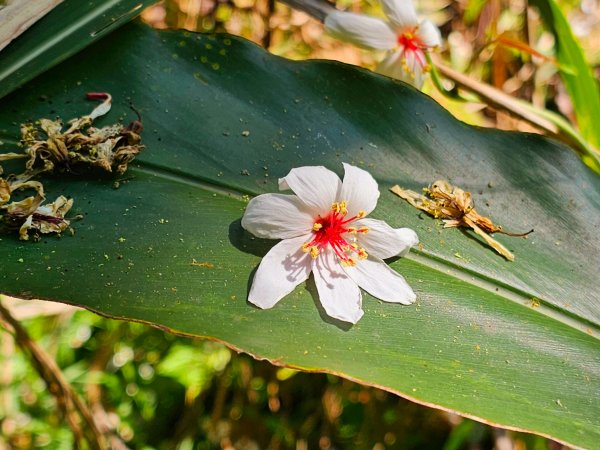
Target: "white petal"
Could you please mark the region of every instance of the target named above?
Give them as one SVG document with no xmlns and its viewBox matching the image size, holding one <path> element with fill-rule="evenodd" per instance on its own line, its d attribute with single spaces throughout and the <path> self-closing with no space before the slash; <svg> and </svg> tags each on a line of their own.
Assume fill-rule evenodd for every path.
<svg viewBox="0 0 600 450">
<path fill-rule="evenodd" d="M 420 23 L 416 32 L 416 36 L 426 47 L 433 48 L 441 45 L 441 35 L 439 30 L 433 23 L 428 20 L 425 20 Z"/>
<path fill-rule="evenodd" d="M 408 68 L 408 78 L 407 82 L 413 85 L 419 89 L 423 86 L 424 80 L 423 68 L 421 64 L 424 60 L 424 56 L 421 50 L 417 50 L 413 51 L 409 50 L 405 51 L 405 57 L 406 65 Z"/>
<path fill-rule="evenodd" d="M 365 260 L 359 260 L 355 266 L 342 268 L 360 287 L 368 292 L 375 297 L 384 301 L 389 302 L 399 303 L 407 305 L 413 303 L 416 299 L 414 292 L 402 276 L 393 270 L 381 260 L 375 257 L 371 256 Z"/>
<path fill-rule="evenodd" d="M 312 257 L 301 250 L 302 244 L 310 239 L 310 235 L 284 240 L 275 245 L 263 258 L 255 274 L 249 294 L 248 301 L 264 309 L 270 308 L 286 295 L 293 291 L 296 286 L 307 279 L 311 271 Z"/>
<path fill-rule="evenodd" d="M 313 273 L 321 304 L 329 316 L 343 321 L 356 324 L 363 314 L 361 307 L 362 299 L 362 295 L 360 290 L 354 281 L 345 274 L 337 258 L 332 251 L 325 251 L 316 258 L 313 263 Z"/>
<path fill-rule="evenodd" d="M 366 171 L 357 167 L 344 163 L 345 174 L 340 194 L 338 199 L 347 201 L 347 206 L 348 212 L 347 217 L 353 217 L 360 211 L 364 211 L 367 215 L 375 208 L 380 194 L 377 183 L 373 177 Z"/>
<path fill-rule="evenodd" d="M 419 242 L 417 234 L 412 229 L 404 228 L 394 229 L 385 222 L 380 220 L 372 219 L 366 219 L 356 220 L 352 225 L 358 228 L 365 226 L 370 229 L 366 234 L 358 233 L 358 242 L 359 246 L 365 248 L 368 254 L 381 259 L 384 259 L 400 255 L 403 256 L 415 245 Z"/>
<path fill-rule="evenodd" d="M 381 0 L 384 11 L 391 23 L 399 29 L 399 31 L 416 27 L 418 23 L 416 12 L 412 0 Z"/>
<path fill-rule="evenodd" d="M 384 21 L 374 17 L 346 12 L 337 11 L 327 15 L 325 19 L 325 28 L 331 35 L 337 38 L 351 43 L 358 46 L 370 49 L 388 50 L 395 47 L 397 39 L 395 31 Z"/>
<path fill-rule="evenodd" d="M 406 81 L 407 75 L 402 64 L 402 60 L 404 51 L 404 49 L 401 45 L 397 50 L 388 53 L 388 55 L 377 65 L 376 72 L 398 80 Z"/>
<path fill-rule="evenodd" d="M 286 239 L 303 235 L 309 233 L 313 225 L 315 217 L 311 213 L 308 208 L 297 196 L 280 194 L 264 194 L 251 199 L 247 206 L 241 222 L 243 228 L 260 238 L 281 239 Z"/>
<path fill-rule="evenodd" d="M 333 172 L 322 166 L 306 166 L 292 169 L 286 177 L 279 179 L 279 190 L 291 189 L 308 207 L 312 209 L 314 214 L 324 213 L 330 210 L 331 206 L 336 200 L 341 187 L 341 182 L 338 176 Z"/>
</svg>

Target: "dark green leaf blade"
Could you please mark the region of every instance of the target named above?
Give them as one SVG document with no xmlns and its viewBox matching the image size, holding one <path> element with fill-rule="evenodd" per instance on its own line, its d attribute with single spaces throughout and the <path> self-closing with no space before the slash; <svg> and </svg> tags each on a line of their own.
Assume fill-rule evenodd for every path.
<svg viewBox="0 0 600 450">
<path fill-rule="evenodd" d="M 0 98 L 57 64 L 118 27 L 126 23 L 141 12 L 143 7 L 152 4 L 154 0 L 93 0 L 87 1 L 65 0 L 2 51 L 0 55 Z M 110 61 L 110 54 L 98 56 L 106 61 Z"/>
<path fill-rule="evenodd" d="M 33 244 L 3 236 L 0 247 L 3 269 L 0 278 L 1 292 L 18 296 L 32 296 L 75 303 L 113 317 L 146 321 L 179 333 L 210 337 L 275 363 L 338 374 L 399 393 L 408 398 L 504 426 L 528 430 L 580 446 L 591 447 L 599 440 L 597 393 L 600 385 L 598 266 L 588 260 L 600 250 L 600 240 L 592 231 L 600 220 L 600 181 L 567 149 L 537 136 L 474 129 L 456 121 L 424 95 L 402 84 L 354 68 L 327 62 L 294 63 L 270 56 L 256 46 L 231 37 L 159 32 L 132 24 L 28 85 L 21 95 L 5 98 L 0 113 L 0 128 L 6 151 L 19 130 L 13 123 L 59 113 L 66 118 L 89 112 L 81 99 L 88 90 L 107 90 L 115 96 L 115 109 L 102 123 L 133 115 L 126 106 L 129 99 L 142 114 L 147 149 L 129 174 L 135 178 L 112 190 L 110 180 L 54 180 L 48 187 L 49 195 L 72 194 L 85 219 L 75 224 L 77 235 Z M 374 215 L 394 225 L 416 228 L 424 246 L 405 259 L 392 262 L 417 291 L 419 302 L 410 307 L 386 304 L 365 295 L 365 317 L 349 330 L 322 320 L 310 280 L 270 311 L 257 310 L 245 302 L 252 271 L 274 242 L 253 239 L 238 224 L 245 206 L 240 196 L 276 190 L 277 179 L 294 166 L 320 164 L 341 173 L 342 160 L 365 167 L 379 180 L 382 197 Z M 516 253 L 516 262 L 508 263 L 468 233 L 442 227 L 386 190 L 397 183 L 416 190 L 438 178 L 446 178 L 473 193 L 479 209 L 511 231 L 537 230 L 529 239 L 498 237 Z M 98 54 L 112 50 L 111 64 L 93 64 Z M 52 101 L 52 105 L 37 100 L 42 93 Z"/>
</svg>

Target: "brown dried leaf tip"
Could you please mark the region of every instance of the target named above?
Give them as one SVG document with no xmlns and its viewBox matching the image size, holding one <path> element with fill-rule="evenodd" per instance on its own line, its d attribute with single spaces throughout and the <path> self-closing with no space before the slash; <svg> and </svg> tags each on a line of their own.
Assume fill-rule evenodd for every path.
<svg viewBox="0 0 600 450">
<path fill-rule="evenodd" d="M 423 190 L 425 195 L 409 190 L 405 190 L 396 185 L 389 190 L 407 201 L 413 206 L 426 212 L 436 218 L 443 219 L 445 228 L 456 227 L 464 227 L 473 229 L 480 236 L 496 251 L 510 261 L 514 261 L 514 255 L 505 247 L 488 234 L 493 233 L 500 233 L 512 236 L 523 237 L 528 235 L 532 230 L 526 233 L 516 234 L 505 232 L 500 226 L 494 225 L 490 219 L 479 214 L 475 209 L 471 193 L 454 186 L 443 180 L 438 180 Z"/>
<path fill-rule="evenodd" d="M 45 196 L 42 182 L 31 180 L 44 173 L 71 172 L 75 167 L 86 168 L 97 167 L 108 172 L 114 172 L 121 176 L 127 169 L 128 165 L 142 149 L 140 134 L 143 126 L 139 120 L 132 122 L 128 127 L 118 124 L 97 128 L 91 126 L 94 120 L 110 111 L 112 99 L 109 93 L 89 93 L 87 99 L 103 101 L 90 114 L 70 121 L 65 131 L 61 120 L 40 119 L 36 124 L 21 124 L 21 145 L 24 149 L 22 153 L 10 153 L 0 154 L 0 161 L 27 158 L 24 172 L 20 174 L 11 174 L 5 179 L 0 177 L 0 220 L 7 227 L 19 230 L 20 239 L 28 240 L 31 232 L 38 239 L 40 234 L 53 233 L 60 233 L 69 227 L 70 221 L 64 218 L 73 205 L 73 200 L 60 195 L 53 203 L 44 204 Z M 16 191 L 35 189 L 36 195 L 10 202 Z M 4 172 L 0 165 L 0 176 Z"/>
</svg>

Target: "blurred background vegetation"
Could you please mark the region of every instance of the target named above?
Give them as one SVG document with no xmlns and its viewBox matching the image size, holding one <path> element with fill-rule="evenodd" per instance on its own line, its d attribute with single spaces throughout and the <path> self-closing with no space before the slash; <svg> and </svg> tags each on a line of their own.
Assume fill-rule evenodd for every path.
<svg viewBox="0 0 600 450">
<path fill-rule="evenodd" d="M 444 412 L 417 405 L 391 394 L 330 375 L 300 373 L 238 354 L 217 343 L 174 336 L 145 325 L 111 320 L 64 305 L 9 301 L 4 302 L 42 348 L 57 361 L 67 380 L 88 403 L 92 413 L 113 435 L 112 448 L 159 449 L 372 449 L 472 449 L 525 450 L 559 449 L 564 447 L 543 438 L 494 428 Z M 555 110 L 573 121 L 573 107 L 558 74 L 553 35 L 542 28 L 539 14 L 523 0 L 416 0 L 417 9 L 440 27 L 446 40 L 440 54 L 451 67 L 537 106 Z M 294 59 L 325 58 L 373 68 L 378 56 L 326 36 L 319 21 L 273 0 L 166 0 L 144 11 L 142 19 L 156 28 L 181 28 L 206 32 L 224 31 L 250 39 L 275 54 Z M 73 436 L 46 384 L 33 369 L 28 355 L 18 349 L 9 326 L 0 331 L 0 450 L 38 448 L 73 449 Z M 592 66 L 600 65 L 600 0 L 559 1 Z M 533 131 L 530 125 L 479 103 L 459 103 L 446 99 L 428 84 L 424 89 L 461 119 L 474 124 L 505 129 Z M 341 0 L 338 8 L 380 15 L 378 0 Z"/>
</svg>

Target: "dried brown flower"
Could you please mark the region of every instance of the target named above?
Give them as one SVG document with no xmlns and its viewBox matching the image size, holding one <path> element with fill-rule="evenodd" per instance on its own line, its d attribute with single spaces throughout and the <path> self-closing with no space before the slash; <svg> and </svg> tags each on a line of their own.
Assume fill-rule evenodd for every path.
<svg viewBox="0 0 600 450">
<path fill-rule="evenodd" d="M 127 169 L 128 165 L 143 148 L 140 136 L 142 125 L 140 120 L 136 120 L 126 127 L 121 124 L 116 124 L 97 129 L 91 125 L 94 120 L 110 111 L 112 99 L 109 93 L 89 93 L 86 98 L 103 101 L 90 114 L 70 121 L 65 131 L 61 120 L 40 119 L 36 124 L 21 124 L 21 145 L 24 149 L 23 153 L 10 153 L 0 154 L 0 161 L 23 158 L 27 158 L 24 172 L 20 174 L 12 174 L 5 179 L 0 177 L 0 219 L 6 227 L 19 229 L 20 239 L 28 240 L 31 232 L 35 236 L 48 233 L 60 233 L 69 227 L 70 223 L 65 217 L 73 204 L 73 200 L 60 195 L 53 203 L 44 204 L 45 196 L 42 183 L 32 179 L 44 173 L 71 172 L 76 168 L 89 168 L 96 167 L 108 172 L 114 172 L 121 176 Z M 9 203 L 15 192 L 31 188 L 36 191 L 35 195 Z M 0 175 L 4 172 L 0 165 Z"/>
<path fill-rule="evenodd" d="M 127 166 L 144 147 L 140 144 L 141 121 L 135 121 L 127 127 L 121 124 L 110 125 L 99 129 L 91 126 L 94 119 L 107 113 L 111 108 L 112 97 L 106 93 L 89 93 L 88 99 L 104 100 L 90 114 L 70 121 L 68 127 L 64 132 L 61 120 L 40 119 L 38 125 L 24 123 L 21 127 L 21 143 L 25 148 L 25 153 L 29 156 L 24 173 L 15 177 L 20 181 L 25 181 L 43 173 L 59 171 L 71 171 L 76 167 L 97 167 L 108 172 L 115 172 L 121 175 L 127 170 Z"/>
<path fill-rule="evenodd" d="M 444 219 L 444 228 L 457 227 L 471 228 L 489 244 L 495 250 L 509 261 L 513 261 L 515 257 L 508 249 L 489 235 L 491 233 L 500 233 L 512 236 L 525 236 L 532 232 L 517 234 L 505 232 L 501 227 L 494 224 L 490 219 L 479 214 L 475 209 L 471 193 L 454 186 L 443 180 L 438 180 L 423 190 L 425 195 L 409 190 L 402 189 L 397 185 L 389 189 L 394 193 L 407 201 L 413 206 L 426 212 L 436 218 Z"/>
<path fill-rule="evenodd" d="M 73 200 L 60 195 L 53 203 L 43 204 L 45 197 L 43 186 L 40 182 L 34 180 L 9 184 L 6 180 L 0 178 L 0 209 L 5 211 L 2 217 L 4 224 L 11 228 L 19 228 L 19 235 L 21 240 L 28 240 L 30 230 L 36 236 L 49 233 L 60 233 L 69 227 L 70 221 L 64 217 L 73 205 Z M 27 189 L 34 189 L 36 194 L 19 201 L 13 201 L 9 204 L 13 192 Z"/>
</svg>

